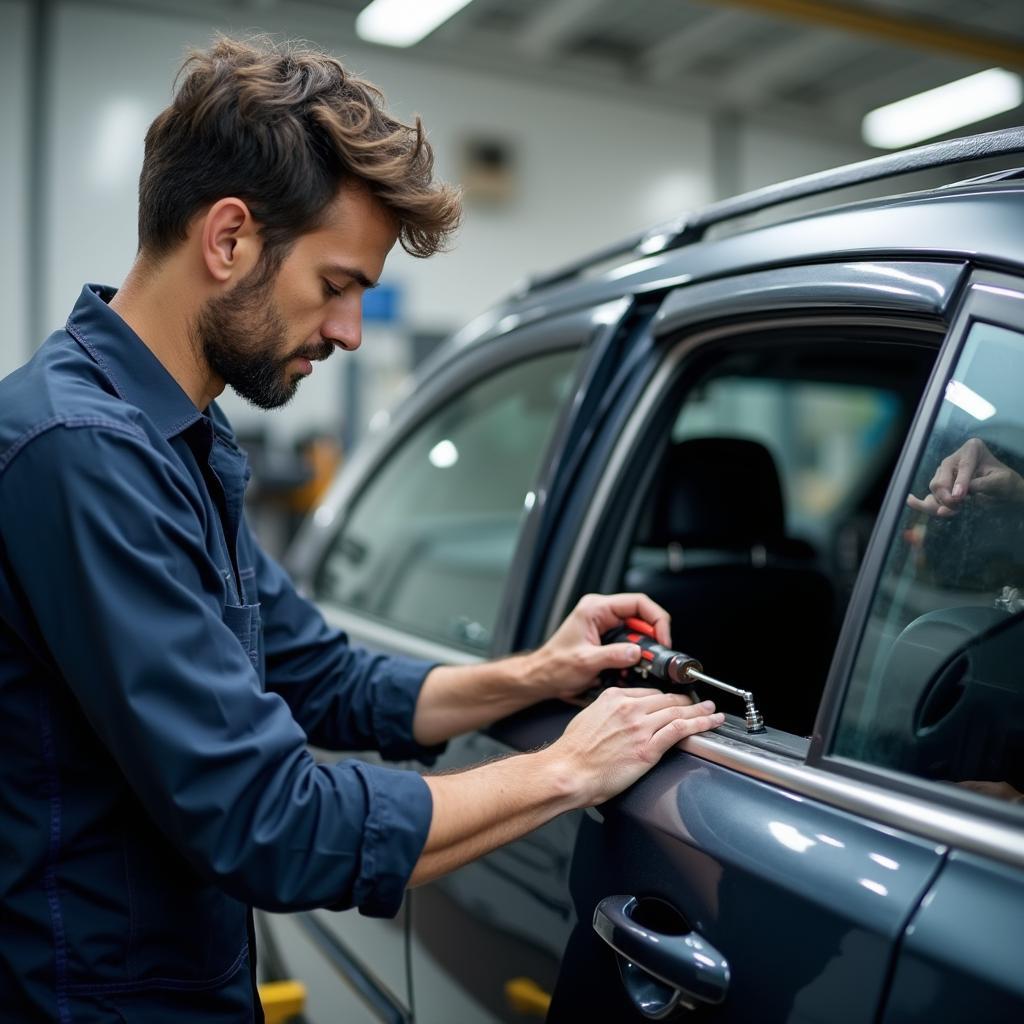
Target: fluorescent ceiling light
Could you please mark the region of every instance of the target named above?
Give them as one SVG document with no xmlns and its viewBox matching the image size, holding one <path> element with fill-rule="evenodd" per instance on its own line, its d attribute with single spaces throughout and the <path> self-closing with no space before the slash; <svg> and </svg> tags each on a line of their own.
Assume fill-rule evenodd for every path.
<svg viewBox="0 0 1024 1024">
<path fill-rule="evenodd" d="M 865 142 L 878 148 L 895 149 L 931 138 L 1015 108 L 1024 100 L 1021 76 L 1000 68 L 993 68 L 879 108 L 867 114 L 862 122 L 862 134 Z"/>
<path fill-rule="evenodd" d="M 459 455 L 456 445 L 451 441 L 446 439 L 439 442 L 432 448 L 428 454 L 429 461 L 437 468 L 449 468 L 457 463 Z"/>
<path fill-rule="evenodd" d="M 357 16 L 355 28 L 359 37 L 369 42 L 398 47 L 406 47 L 415 45 L 468 4 L 471 0 L 373 0 Z"/>
<path fill-rule="evenodd" d="M 977 419 L 983 421 L 992 417 L 996 412 L 995 406 L 961 382 L 956 380 L 950 380 L 945 391 L 945 399 Z"/>
</svg>

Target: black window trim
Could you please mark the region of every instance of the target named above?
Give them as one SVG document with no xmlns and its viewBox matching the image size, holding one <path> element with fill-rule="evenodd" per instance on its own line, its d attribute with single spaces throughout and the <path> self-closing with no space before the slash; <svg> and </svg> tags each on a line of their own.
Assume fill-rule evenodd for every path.
<svg viewBox="0 0 1024 1024">
<path fill-rule="evenodd" d="M 819 327 L 883 327 L 937 333 L 937 322 L 929 318 L 883 315 L 850 314 L 844 311 L 826 312 L 809 310 L 799 315 L 768 315 L 685 333 L 660 359 L 660 363 L 633 409 L 632 414 L 605 463 L 604 470 L 594 492 L 588 511 L 579 527 L 557 591 L 548 611 L 547 632 L 551 633 L 560 624 L 585 568 L 588 546 L 597 528 L 612 491 L 637 448 L 639 436 L 678 374 L 682 362 L 690 358 L 696 350 L 712 342 L 740 335 L 746 336 L 792 328 Z"/>
</svg>

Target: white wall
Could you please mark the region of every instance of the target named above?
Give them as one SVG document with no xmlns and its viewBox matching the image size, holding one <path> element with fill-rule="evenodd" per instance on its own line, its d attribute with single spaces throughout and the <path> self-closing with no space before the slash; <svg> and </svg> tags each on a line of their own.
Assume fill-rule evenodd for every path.
<svg viewBox="0 0 1024 1024">
<path fill-rule="evenodd" d="M 395 253 L 387 276 L 406 287 L 410 316 L 425 329 L 451 329 L 491 304 L 525 273 L 552 266 L 710 198 L 708 128 L 700 117 L 646 113 L 622 103 L 419 63 L 378 51 L 335 48 L 349 65 L 380 85 L 399 116 L 422 115 L 436 149 L 440 176 L 455 177 L 454 159 L 459 142 L 470 131 L 492 132 L 516 142 L 520 186 L 516 198 L 498 211 L 469 206 L 456 251 L 423 262 Z M 206 43 L 214 24 L 157 15 L 67 3 L 60 8 L 55 59 L 56 99 L 53 146 L 68 157 L 59 161 L 52 188 L 53 220 L 48 308 L 53 319 L 60 318 L 84 279 L 119 280 L 135 250 L 134 192 L 142 155 L 142 136 L 149 121 L 170 100 L 171 79 L 186 45 Z"/>
<path fill-rule="evenodd" d="M 419 330 L 448 330 L 461 325 L 502 296 L 526 274 L 547 269 L 716 197 L 710 118 L 698 114 L 639 108 L 617 99 L 441 66 L 333 37 L 322 11 L 317 24 L 279 20 L 301 5 L 261 13 L 250 6 L 248 17 L 279 18 L 265 28 L 313 38 L 382 87 L 398 116 L 422 115 L 436 149 L 438 174 L 453 179 L 459 143 L 470 132 L 508 137 L 516 145 L 519 185 L 515 199 L 496 210 L 469 205 L 455 251 L 421 262 L 396 251 L 384 278 L 403 287 L 408 321 Z M 232 26 L 185 14 L 178 16 L 77 0 L 57 2 L 51 65 L 53 104 L 49 138 L 52 166 L 46 188 L 50 213 L 45 280 L 32 285 L 44 289 L 46 328 L 61 324 L 84 281 L 120 282 L 130 265 L 136 247 L 136 192 L 144 132 L 151 119 L 170 101 L 173 76 L 188 45 L 205 46 L 215 29 L 232 30 Z M 735 148 L 740 166 L 729 170 L 731 178 L 745 188 L 860 156 L 816 142 L 810 132 L 779 133 L 743 128 Z M 0 128 L 5 142 L 18 136 L 23 117 L 24 48 L 7 24 L 23 23 L 27 5 L 0 0 L 3 91 Z M 0 155 L 4 268 L 18 263 L 22 150 L 5 145 Z M 310 387 L 302 410 L 326 423 L 337 419 L 336 396 L 330 388 L 316 398 Z M 23 359 L 24 346 L 4 343 L 0 366 Z M 253 415 L 231 403 L 243 418 Z"/>
<path fill-rule="evenodd" d="M 24 361 L 32 349 L 28 333 L 28 279 L 25 266 L 27 213 L 25 205 L 27 195 L 26 180 L 28 161 L 28 3 L 0 0 L 0 277 L 4 290 L 4 320 L 0 343 L 0 378 Z"/>
</svg>

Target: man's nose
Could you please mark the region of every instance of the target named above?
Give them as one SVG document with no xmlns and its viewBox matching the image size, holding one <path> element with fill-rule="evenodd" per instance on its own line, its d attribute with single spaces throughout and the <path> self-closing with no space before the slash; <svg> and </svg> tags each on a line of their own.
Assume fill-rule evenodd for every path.
<svg viewBox="0 0 1024 1024">
<path fill-rule="evenodd" d="M 361 305 L 331 316 L 324 322 L 321 331 L 323 337 L 347 351 L 354 351 L 359 348 L 361 341 L 362 312 Z"/>
</svg>

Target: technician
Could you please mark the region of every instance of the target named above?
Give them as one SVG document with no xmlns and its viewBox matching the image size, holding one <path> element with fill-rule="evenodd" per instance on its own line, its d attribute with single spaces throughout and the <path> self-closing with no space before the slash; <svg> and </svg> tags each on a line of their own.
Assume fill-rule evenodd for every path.
<svg viewBox="0 0 1024 1024">
<path fill-rule="evenodd" d="M 721 723 L 712 706 L 650 689 L 612 689 L 576 716 L 560 739 L 545 749 L 436 777 L 349 760 L 318 765 L 306 744 L 341 750 L 378 749 L 386 758 L 431 760 L 452 736 L 485 725 L 540 699 L 576 695 L 602 670 L 634 664 L 635 645 L 600 645 L 600 635 L 629 615 L 643 617 L 668 644 L 668 615 L 643 595 L 587 596 L 537 652 L 474 667 L 449 667 L 358 651 L 295 591 L 282 569 L 259 548 L 242 515 L 247 462 L 215 400 L 227 384 L 262 409 L 283 405 L 319 359 L 360 346 L 361 295 L 376 283 L 395 241 L 422 258 L 440 249 L 459 219 L 459 195 L 432 177 L 433 154 L 420 125 L 405 126 L 385 113 L 379 91 L 315 49 L 223 39 L 185 61 L 175 99 L 148 129 L 139 195 L 139 253 L 121 290 L 87 284 L 67 321 L 0 390 L 0 1020 L 234 1022 L 257 1019 L 251 909 L 357 908 L 370 915 L 395 915 L 406 887 L 433 879 L 569 810 L 601 802 L 633 783 L 680 739 Z"/>
</svg>

